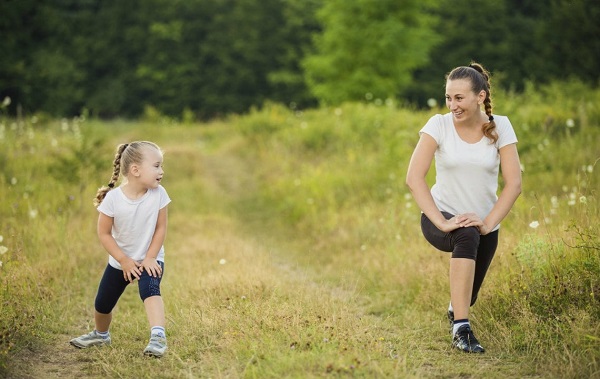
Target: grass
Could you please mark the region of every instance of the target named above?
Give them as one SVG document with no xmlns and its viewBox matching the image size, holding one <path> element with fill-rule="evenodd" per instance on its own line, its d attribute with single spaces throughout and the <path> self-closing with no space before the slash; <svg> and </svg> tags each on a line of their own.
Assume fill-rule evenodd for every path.
<svg viewBox="0 0 600 379">
<path fill-rule="evenodd" d="M 600 253 L 597 162 L 600 155 L 599 91 L 582 88 L 578 83 L 565 83 L 555 103 L 539 95 L 555 88 L 530 89 L 525 95 L 498 94 L 499 114 L 508 114 L 517 131 L 524 170 L 524 192 L 502 226 L 499 250 L 472 314 L 475 330 L 489 352 L 479 357 L 452 351 L 444 312 L 448 301 L 447 256 L 432 249 L 421 236 L 418 222 L 419 212 L 403 184 L 407 162 L 421 125 L 435 112 L 399 108 L 393 104 L 349 104 L 299 113 L 272 103 L 247 115 L 200 125 L 181 124 L 167 119 L 103 122 L 92 120 L 0 120 L 0 197 L 0 253 L 0 377 L 87 377 L 242 378 L 393 377 L 402 378 L 501 377 L 600 378 Z M 148 324 L 135 288 L 128 289 L 116 308 L 112 329 L 113 345 L 107 349 L 75 350 L 68 345 L 69 339 L 92 328 L 93 299 L 107 257 L 95 235 L 96 212 L 91 204 L 96 188 L 109 179 L 115 145 L 134 139 L 151 139 L 165 149 L 165 185 L 174 202 L 170 205 L 165 278 L 162 285 L 168 320 L 169 354 L 161 360 L 143 358 L 141 352 L 147 342 Z"/>
</svg>

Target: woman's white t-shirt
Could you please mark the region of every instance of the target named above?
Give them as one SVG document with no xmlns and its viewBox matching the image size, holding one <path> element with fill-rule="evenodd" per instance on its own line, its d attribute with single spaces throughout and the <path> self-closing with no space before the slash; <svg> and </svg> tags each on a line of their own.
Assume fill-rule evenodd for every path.
<svg viewBox="0 0 600 379">
<path fill-rule="evenodd" d="M 108 192 L 102 202 L 97 209 L 104 214 L 113 218 L 112 235 L 123 253 L 139 263 L 145 258 L 156 228 L 159 211 L 170 203 L 170 199 L 165 189 L 160 185 L 155 189 L 150 189 L 140 198 L 134 200 L 127 198 L 120 187 Z M 113 268 L 122 269 L 118 261 L 109 255 L 109 263 Z M 161 247 L 156 259 L 164 262 L 164 246 Z"/>
<path fill-rule="evenodd" d="M 517 143 L 517 138 L 508 117 L 494 115 L 498 140 L 491 145 L 491 140 L 484 136 L 479 142 L 471 144 L 462 140 L 454 127 L 452 112 L 444 115 L 437 114 L 431 117 L 424 127 L 420 130 L 419 134 L 425 133 L 434 138 L 438 146 L 435 153 L 436 182 L 431 189 L 431 194 L 438 209 L 455 215 L 470 212 L 474 212 L 483 220 L 489 213 L 498 199 L 497 195 L 500 158 L 499 149 L 510 144 Z"/>
</svg>

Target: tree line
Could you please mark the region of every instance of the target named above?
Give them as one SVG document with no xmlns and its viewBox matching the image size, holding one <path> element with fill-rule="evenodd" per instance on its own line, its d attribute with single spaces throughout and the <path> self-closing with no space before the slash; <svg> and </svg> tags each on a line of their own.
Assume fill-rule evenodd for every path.
<svg viewBox="0 0 600 379">
<path fill-rule="evenodd" d="M 599 85 L 600 39 L 600 2 L 595 0 L 149 0 L 5 0 L 0 3 L 0 99 L 11 98 L 10 112 L 41 112 L 56 116 L 76 115 L 85 109 L 97 117 L 138 117 L 150 106 L 163 114 L 179 117 L 184 113 L 207 119 L 231 113 L 242 113 L 267 101 L 279 102 L 298 109 L 324 104 L 394 98 L 402 102 L 423 106 L 429 98 L 442 98 L 444 74 L 452 67 L 467 64 L 472 60 L 481 62 L 494 73 L 498 85 L 519 91 L 529 82 L 542 83 L 557 79 L 575 78 L 595 86 Z"/>
</svg>

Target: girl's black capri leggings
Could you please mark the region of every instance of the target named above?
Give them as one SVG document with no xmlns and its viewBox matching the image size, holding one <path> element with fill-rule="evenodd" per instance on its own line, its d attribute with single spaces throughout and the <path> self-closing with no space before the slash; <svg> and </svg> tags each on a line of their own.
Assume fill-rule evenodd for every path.
<svg viewBox="0 0 600 379">
<path fill-rule="evenodd" d="M 111 313 L 121 295 L 130 282 L 124 279 L 122 270 L 116 269 L 108 264 L 101 279 L 95 301 L 95 308 L 99 313 L 106 314 Z M 138 283 L 139 294 L 142 301 L 151 296 L 160 296 L 160 284 L 162 277 L 152 277 L 144 269 Z M 161 268 L 164 276 L 164 262 L 158 261 Z"/>
</svg>

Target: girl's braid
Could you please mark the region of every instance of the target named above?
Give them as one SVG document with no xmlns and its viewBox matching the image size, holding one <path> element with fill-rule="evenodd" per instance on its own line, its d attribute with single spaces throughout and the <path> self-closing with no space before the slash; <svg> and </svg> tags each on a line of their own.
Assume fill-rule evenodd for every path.
<svg viewBox="0 0 600 379">
<path fill-rule="evenodd" d="M 94 206 L 99 206 L 104 199 L 106 195 L 115 185 L 119 178 L 121 171 L 121 158 L 124 151 L 128 146 L 128 144 L 122 144 L 118 146 L 113 163 L 113 174 L 107 186 L 104 186 L 99 189 L 94 200 Z"/>
</svg>

